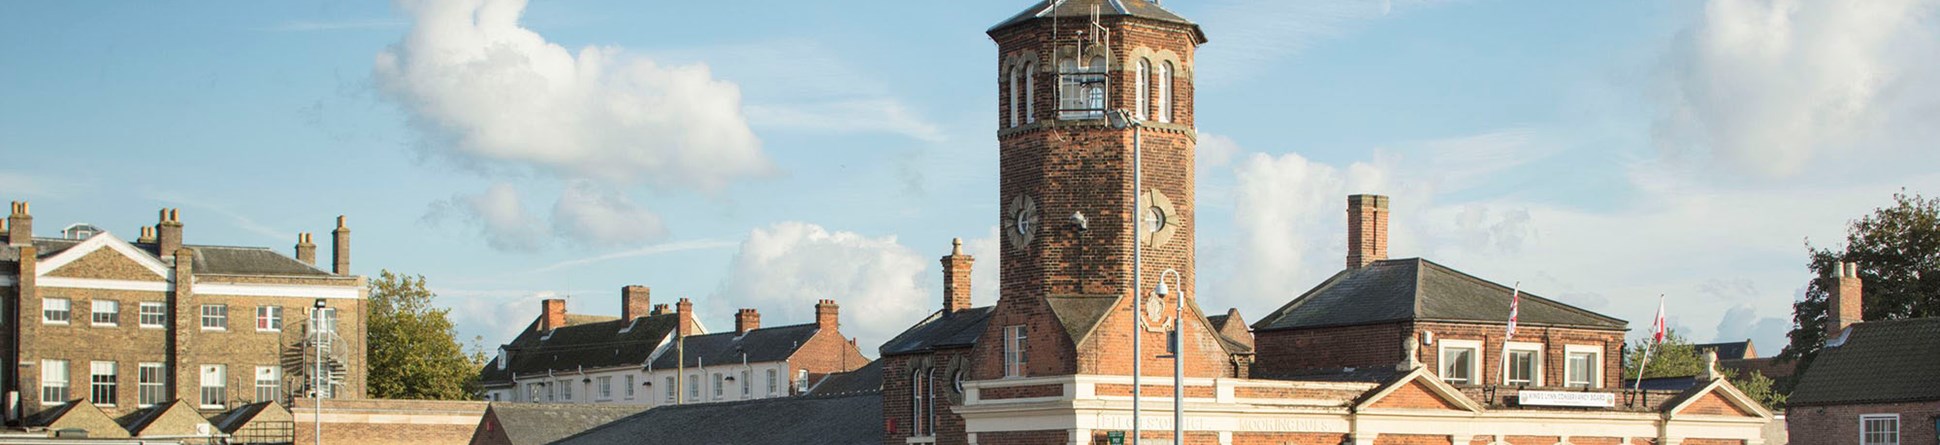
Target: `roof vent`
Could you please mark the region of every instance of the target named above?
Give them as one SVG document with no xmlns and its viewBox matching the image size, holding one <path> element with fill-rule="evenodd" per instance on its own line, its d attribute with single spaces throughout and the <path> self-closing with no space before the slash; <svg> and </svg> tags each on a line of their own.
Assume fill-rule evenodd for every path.
<svg viewBox="0 0 1940 445">
<path fill-rule="evenodd" d="M 107 231 L 88 223 L 76 223 L 68 226 L 62 230 L 63 238 L 71 240 L 85 240 L 97 234 L 106 232 Z"/>
</svg>

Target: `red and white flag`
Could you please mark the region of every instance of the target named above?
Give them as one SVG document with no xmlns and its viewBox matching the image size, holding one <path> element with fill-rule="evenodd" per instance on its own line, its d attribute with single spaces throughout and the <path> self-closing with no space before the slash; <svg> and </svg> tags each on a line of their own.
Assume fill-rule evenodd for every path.
<svg viewBox="0 0 1940 445">
<path fill-rule="evenodd" d="M 1653 339 L 1654 343 L 1660 344 L 1665 340 L 1666 332 L 1665 310 L 1664 303 L 1664 297 L 1660 294 L 1660 303 L 1656 313 L 1652 327 Z"/>
<path fill-rule="evenodd" d="M 1512 291 L 1512 297 L 1506 332 L 1506 338 L 1513 338 L 1516 332 L 1517 328 L 1519 308 L 1519 283 L 1518 281 Z"/>
</svg>

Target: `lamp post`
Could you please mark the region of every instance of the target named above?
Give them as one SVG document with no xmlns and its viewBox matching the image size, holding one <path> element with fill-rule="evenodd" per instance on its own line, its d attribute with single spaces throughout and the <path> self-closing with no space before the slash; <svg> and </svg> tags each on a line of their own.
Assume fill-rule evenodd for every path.
<svg viewBox="0 0 1940 445">
<path fill-rule="evenodd" d="M 1142 299 L 1139 291 L 1142 287 L 1142 244 L 1137 238 L 1143 235 L 1143 210 L 1139 208 L 1138 196 L 1142 189 L 1142 122 L 1134 118 L 1131 112 L 1121 109 L 1107 112 L 1108 122 L 1113 128 L 1120 129 L 1130 127 L 1133 131 L 1134 170 L 1133 175 L 1134 186 L 1130 215 L 1134 221 L 1133 245 L 1134 273 L 1132 289 L 1134 302 L 1132 343 L 1134 348 L 1132 396 L 1133 400 L 1132 417 L 1132 443 L 1136 444 L 1141 442 L 1140 433 L 1142 429 L 1140 414 L 1142 359 L 1143 314 Z"/>
<path fill-rule="evenodd" d="M 315 369 L 312 380 L 313 394 L 315 398 L 314 429 L 314 444 L 321 445 L 322 403 L 324 396 L 324 382 L 323 371 L 325 367 L 323 361 L 322 343 L 327 338 L 323 336 L 323 318 L 326 307 L 326 301 L 320 297 L 314 301 L 314 309 L 311 319 L 312 348 L 315 352 L 316 358 Z"/>
<path fill-rule="evenodd" d="M 1167 297 L 1169 293 L 1165 283 L 1165 277 L 1170 275 L 1178 285 L 1179 295 L 1174 299 L 1175 305 L 1171 343 L 1171 353 L 1174 363 L 1174 443 L 1183 443 L 1183 334 L 1183 313 L 1186 294 L 1181 273 L 1169 268 L 1162 272 L 1155 293 L 1163 299 Z"/>
</svg>

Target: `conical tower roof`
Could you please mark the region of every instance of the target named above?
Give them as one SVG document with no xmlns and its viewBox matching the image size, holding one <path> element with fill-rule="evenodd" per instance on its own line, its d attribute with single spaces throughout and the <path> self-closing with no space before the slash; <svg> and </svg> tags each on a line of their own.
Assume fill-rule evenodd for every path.
<svg viewBox="0 0 1940 445">
<path fill-rule="evenodd" d="M 1176 14 L 1149 0 L 1045 0 L 1038 3 L 991 28 L 989 33 L 1043 18 L 1088 19 L 1095 8 L 1101 17 L 1127 16 L 1186 25 L 1190 27 L 1199 43 L 1205 43 L 1206 37 L 1197 24 Z"/>
</svg>

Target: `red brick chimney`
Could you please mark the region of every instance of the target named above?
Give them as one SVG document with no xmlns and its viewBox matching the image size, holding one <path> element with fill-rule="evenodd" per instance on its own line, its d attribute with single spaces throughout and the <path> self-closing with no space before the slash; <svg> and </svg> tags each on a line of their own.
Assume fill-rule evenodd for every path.
<svg viewBox="0 0 1940 445">
<path fill-rule="evenodd" d="M 650 299 L 650 288 L 642 285 L 630 285 L 622 288 L 621 292 L 622 320 L 629 320 L 650 315 L 652 306 Z"/>
<path fill-rule="evenodd" d="M 942 264 L 944 293 L 943 310 L 946 314 L 970 308 L 972 304 L 971 297 L 971 274 L 974 257 L 962 253 L 962 242 L 960 238 L 954 238 L 952 242 L 953 248 L 951 254 L 940 259 Z"/>
<path fill-rule="evenodd" d="M 692 304 L 688 298 L 680 298 L 676 304 L 677 322 L 677 330 L 679 336 L 689 336 L 695 334 L 695 329 Z"/>
<path fill-rule="evenodd" d="M 651 315 L 659 315 L 663 314 L 670 313 L 669 304 L 657 304 L 652 307 Z"/>
<path fill-rule="evenodd" d="M 756 309 L 750 308 L 739 309 L 735 317 L 735 328 L 737 335 L 744 335 L 748 332 L 760 328 L 760 316 Z"/>
<path fill-rule="evenodd" d="M 1387 259 L 1388 249 L 1389 197 L 1380 195 L 1360 194 L 1348 196 L 1348 239 L 1346 269 L 1358 269 L 1374 262 Z"/>
<path fill-rule="evenodd" d="M 815 307 L 816 311 L 816 322 L 819 329 L 830 330 L 835 330 L 839 328 L 839 323 L 838 319 L 839 311 L 839 306 L 834 300 L 828 299 L 818 300 L 818 302 Z"/>
<path fill-rule="evenodd" d="M 566 300 L 562 299 L 546 299 L 542 301 L 542 310 L 539 323 L 537 327 L 538 331 L 543 332 L 549 331 L 566 325 Z"/>
<path fill-rule="evenodd" d="M 161 209 L 159 221 L 156 227 L 156 241 L 158 254 L 164 257 L 173 257 L 178 250 L 182 248 L 183 242 L 183 225 L 179 220 L 178 209 Z"/>
<path fill-rule="evenodd" d="M 152 226 L 141 226 L 139 229 L 139 234 L 136 243 L 155 243 L 156 239 L 155 228 Z"/>
<path fill-rule="evenodd" d="M 1828 339 L 1834 338 L 1851 325 L 1863 321 L 1863 289 L 1862 282 L 1858 275 L 1858 265 L 1854 262 L 1840 262 L 1836 266 L 1832 284 L 1828 290 L 1826 331 Z"/>
<path fill-rule="evenodd" d="M 337 227 L 333 231 L 333 264 L 332 273 L 339 275 L 350 275 L 350 229 L 347 228 L 345 215 L 338 215 L 337 220 Z"/>
<path fill-rule="evenodd" d="M 10 245 L 19 246 L 32 245 L 32 217 L 29 211 L 29 204 L 24 201 L 14 201 L 11 206 L 11 211 L 7 219 L 7 230 Z"/>
<path fill-rule="evenodd" d="M 316 266 L 316 255 L 317 247 L 312 240 L 311 233 L 299 233 L 298 241 L 294 248 L 296 259 L 312 266 Z"/>
</svg>

